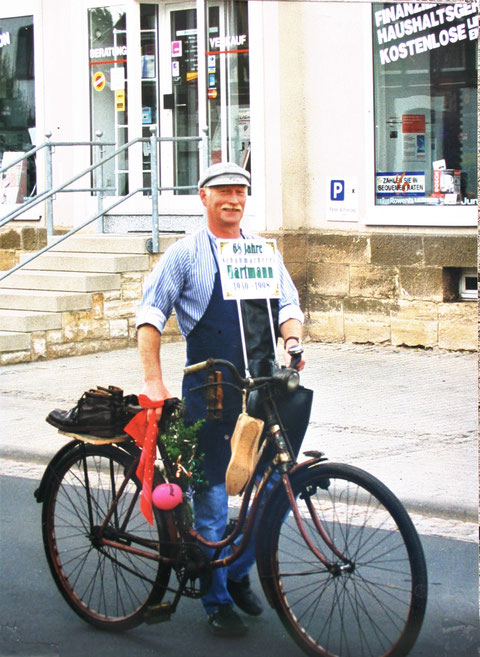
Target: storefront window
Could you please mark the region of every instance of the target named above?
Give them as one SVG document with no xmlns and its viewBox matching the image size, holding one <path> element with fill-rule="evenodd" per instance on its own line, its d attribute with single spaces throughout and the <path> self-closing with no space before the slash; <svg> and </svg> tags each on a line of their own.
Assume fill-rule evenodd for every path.
<svg viewBox="0 0 480 657">
<path fill-rule="evenodd" d="M 220 4 L 214 0 L 209 0 L 207 12 L 207 86 L 208 120 L 210 140 L 210 161 L 214 163 L 224 160 L 234 161 L 243 167 L 250 168 L 250 87 L 249 64 L 248 3 L 229 0 Z"/>
<path fill-rule="evenodd" d="M 34 33 L 32 16 L 0 19 L 0 163 L 4 166 L 18 158 L 21 153 L 30 150 L 35 144 L 35 90 L 34 67 Z M 32 157 L 8 171 L 8 180 L 1 181 L 1 194 L 0 203 L 21 203 L 26 195 L 32 194 L 35 190 L 36 180 L 35 159 Z"/>
<path fill-rule="evenodd" d="M 478 2 L 449 4 L 401 3 L 373 3 L 375 115 L 376 204 L 381 205 L 477 205 L 477 72 Z"/>
<path fill-rule="evenodd" d="M 102 7 L 89 10 L 89 59 L 91 96 L 91 130 L 93 139 L 98 131 L 102 132 L 102 141 L 114 143 L 116 149 L 128 142 L 127 114 L 127 81 L 126 77 L 127 47 L 126 22 L 125 10 L 121 7 Z M 128 193 L 128 155 L 125 151 L 122 156 L 112 159 L 104 168 L 104 184 L 108 195 L 123 195 Z"/>
</svg>

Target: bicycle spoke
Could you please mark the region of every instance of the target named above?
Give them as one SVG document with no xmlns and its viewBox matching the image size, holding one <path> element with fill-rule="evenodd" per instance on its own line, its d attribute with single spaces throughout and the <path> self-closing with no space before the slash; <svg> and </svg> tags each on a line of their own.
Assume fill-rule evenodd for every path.
<svg viewBox="0 0 480 657">
<path fill-rule="evenodd" d="M 130 627 L 140 622 L 143 609 L 153 594 L 158 601 L 168 582 L 169 570 L 158 562 L 123 549 L 122 544 L 151 546 L 152 554 L 157 553 L 161 544 L 167 543 L 165 538 L 160 541 L 159 526 L 147 524 L 139 509 L 139 483 L 133 479 L 128 481 L 117 501 L 105 530 L 106 537 L 118 543 L 118 547 L 103 546 L 100 534 L 106 518 L 132 461 L 130 455 L 111 448 L 86 446 L 80 455 L 75 450 L 70 461 L 65 461 L 64 469 L 58 473 L 44 506 L 44 538 L 53 575 L 67 602 L 86 620 L 98 626 Z"/>
<path fill-rule="evenodd" d="M 287 514 L 289 503 L 286 495 L 279 492 L 271 502 L 271 521 L 265 529 L 264 551 L 272 553 L 268 560 L 258 562 L 262 583 L 266 588 L 287 629 L 308 654 L 323 657 L 405 657 L 418 633 L 425 608 L 425 599 L 416 594 L 426 590 L 426 571 L 422 552 L 414 529 L 405 512 L 391 493 L 371 476 L 351 466 L 325 464 L 311 470 L 307 469 L 291 481 L 304 531 L 309 536 L 306 542 L 292 514 Z M 312 553 L 311 545 L 326 559 L 325 565 Z M 407 546 L 406 538 L 415 547 L 411 552 Z M 272 532 L 273 538 L 268 540 L 268 532 Z M 417 613 L 412 614 L 412 605 Z"/>
</svg>

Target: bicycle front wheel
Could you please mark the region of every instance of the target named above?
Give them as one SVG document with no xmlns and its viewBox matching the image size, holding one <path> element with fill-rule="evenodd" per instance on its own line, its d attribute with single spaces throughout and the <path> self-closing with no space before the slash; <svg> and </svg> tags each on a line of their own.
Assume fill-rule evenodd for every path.
<svg viewBox="0 0 480 657">
<path fill-rule="evenodd" d="M 65 600 L 80 617 L 99 628 L 110 630 L 128 629 L 140 623 L 146 607 L 161 600 L 169 581 L 170 569 L 156 561 L 128 551 L 128 547 L 137 547 L 151 554 L 168 549 L 168 534 L 165 518 L 157 512 L 153 527 L 145 519 L 139 509 L 140 484 L 135 476 L 129 479 L 125 489 L 121 495 L 103 535 L 125 547 L 121 549 L 105 546 L 98 538 L 99 531 L 133 461 L 132 456 L 115 447 L 106 446 L 82 445 L 67 453 L 56 468 L 44 500 L 42 512 L 43 539 L 47 558 L 54 579 Z"/>
<path fill-rule="evenodd" d="M 406 511 L 397 498 L 379 481 L 364 471 L 347 465 L 326 463 L 309 468 L 301 469 L 291 476 L 291 484 L 305 531 L 305 538 L 299 529 L 283 486 L 277 489 L 265 509 L 265 525 L 257 544 L 257 562 L 261 581 L 267 597 L 292 637 L 308 655 L 326 657 L 405 657 L 419 634 L 425 612 L 427 595 L 427 577 L 424 555 L 418 535 Z"/>
</svg>

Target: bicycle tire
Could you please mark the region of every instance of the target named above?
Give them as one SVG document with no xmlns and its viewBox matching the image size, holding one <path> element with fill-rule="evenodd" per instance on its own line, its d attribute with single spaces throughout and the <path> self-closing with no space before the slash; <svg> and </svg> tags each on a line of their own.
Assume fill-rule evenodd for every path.
<svg viewBox="0 0 480 657">
<path fill-rule="evenodd" d="M 96 545 L 93 527 L 101 525 L 128 468 L 132 463 L 132 456 L 119 448 L 112 446 L 77 445 L 63 457 L 56 467 L 45 495 L 42 511 L 42 532 L 47 561 L 56 584 L 67 603 L 81 618 L 98 628 L 106 630 L 123 630 L 132 628 L 141 623 L 144 612 L 149 605 L 160 603 L 168 583 L 171 569 L 160 563 L 110 547 Z M 139 507 L 140 482 L 134 476 L 129 481 L 106 530 L 114 538 L 118 537 L 117 529 L 124 523 L 122 530 L 158 543 L 163 554 L 168 549 L 168 527 L 164 515 L 155 509 L 155 521 L 152 527 L 144 518 Z"/>
<path fill-rule="evenodd" d="M 418 535 L 408 514 L 396 496 L 378 480 L 360 469 L 343 464 L 322 463 L 312 467 L 301 468 L 291 475 L 291 484 L 308 536 L 314 545 L 334 566 L 330 570 L 314 555 L 298 529 L 283 484 L 276 488 L 265 507 L 260 526 L 264 527 L 257 541 L 257 562 L 260 579 L 269 602 L 276 610 L 283 624 L 297 644 L 311 657 L 405 657 L 414 644 L 422 626 L 427 600 L 427 571 L 423 550 Z M 346 560 L 340 559 L 321 537 L 312 520 L 304 499 L 311 499 L 316 513 L 334 546 Z"/>
</svg>

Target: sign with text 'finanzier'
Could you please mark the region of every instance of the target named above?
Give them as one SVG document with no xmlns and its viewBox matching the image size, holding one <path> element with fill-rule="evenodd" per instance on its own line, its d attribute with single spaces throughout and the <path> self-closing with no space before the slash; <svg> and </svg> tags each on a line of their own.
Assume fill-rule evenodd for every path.
<svg viewBox="0 0 480 657">
<path fill-rule="evenodd" d="M 280 283 L 276 241 L 272 239 L 231 239 L 225 240 L 217 239 L 218 256 L 224 300 L 247 299 L 257 299 L 278 298 L 280 294 Z"/>
</svg>

